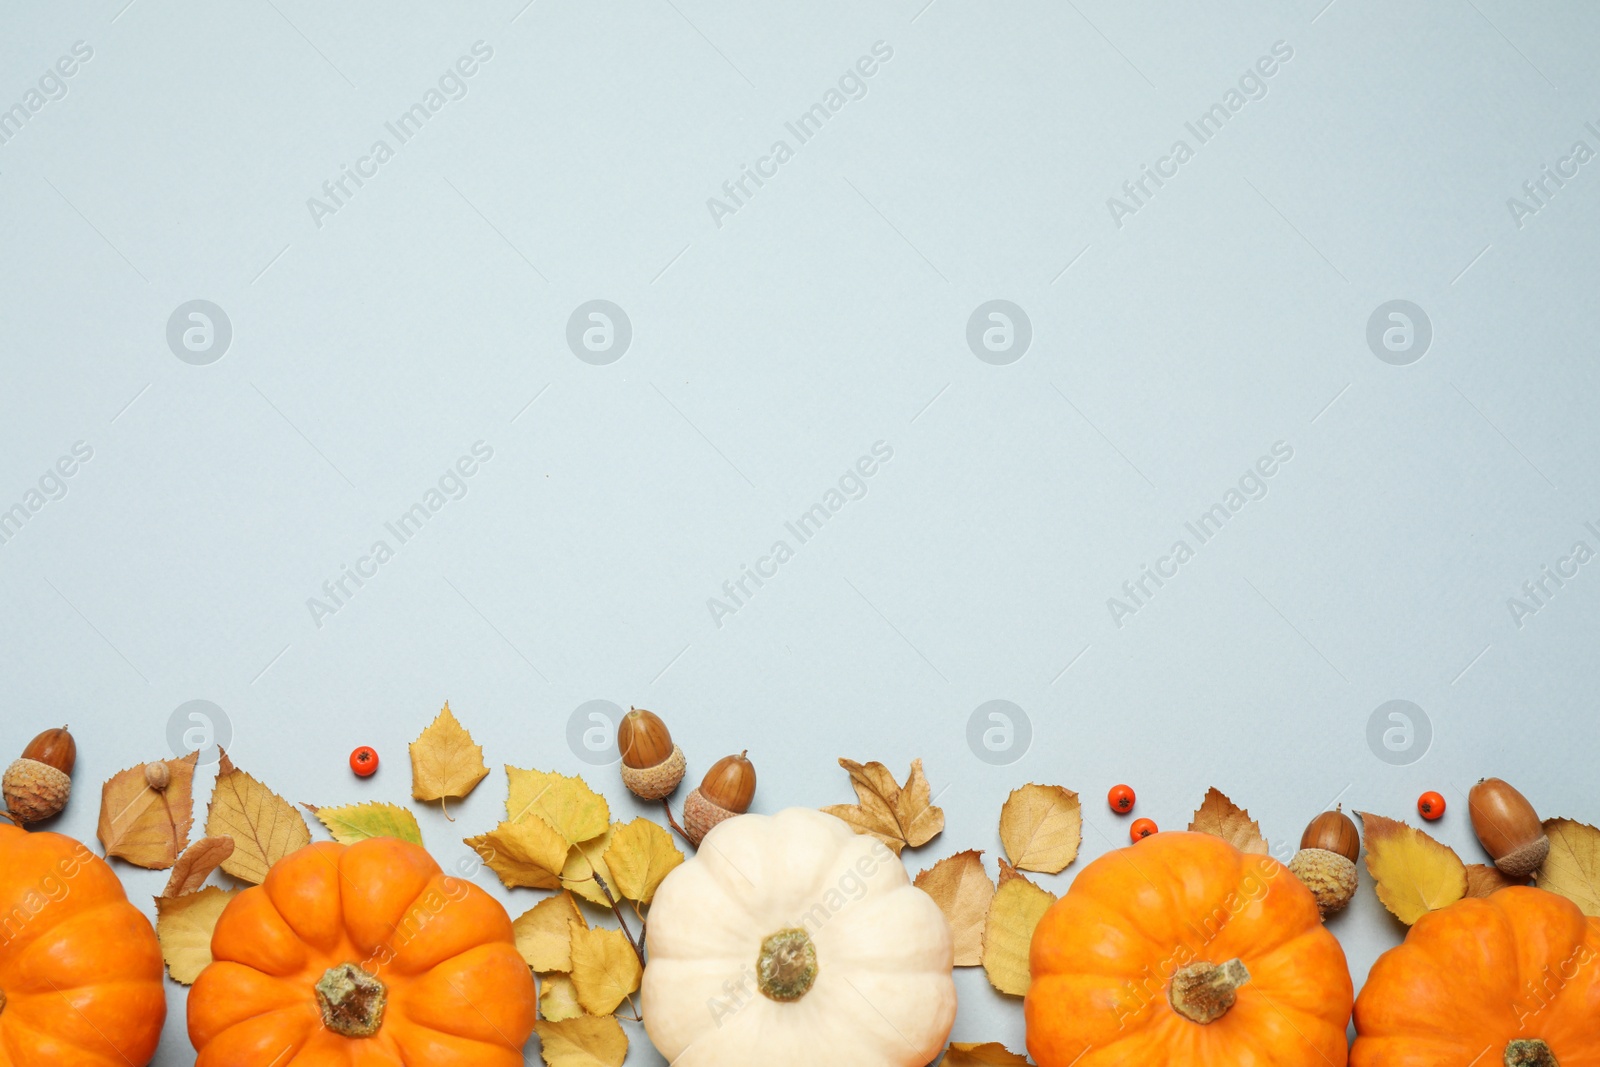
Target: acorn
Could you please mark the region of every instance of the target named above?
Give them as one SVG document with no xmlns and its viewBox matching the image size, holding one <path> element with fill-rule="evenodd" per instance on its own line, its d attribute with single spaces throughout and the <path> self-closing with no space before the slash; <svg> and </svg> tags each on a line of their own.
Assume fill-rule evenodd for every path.
<svg viewBox="0 0 1600 1067">
<path fill-rule="evenodd" d="M 746 813 L 752 801 L 756 785 L 756 771 L 746 752 L 721 758 L 708 770 L 699 787 L 691 791 L 684 803 L 684 822 L 687 836 L 698 847 L 705 835 L 717 824 L 733 816 Z"/>
<path fill-rule="evenodd" d="M 1549 852 L 1550 844 L 1539 817 L 1530 803 L 1519 791 L 1501 779 L 1485 778 L 1472 787 L 1468 797 L 1470 818 L 1477 837 L 1500 871 L 1510 878 L 1524 880 L 1540 868 Z"/>
<path fill-rule="evenodd" d="M 660 800 L 670 795 L 682 780 L 686 770 L 686 760 L 681 748 L 674 743 L 666 726 L 658 716 L 647 710 L 631 709 L 623 718 L 617 729 L 617 742 L 621 752 L 623 781 L 629 790 L 644 800 Z"/>
<path fill-rule="evenodd" d="M 56 815 L 65 807 L 71 792 L 71 775 L 76 761 L 76 745 L 67 727 L 43 731 L 29 743 L 22 755 L 7 768 L 0 783 L 9 813 L 18 822 L 24 824 L 38 822 Z"/>
<path fill-rule="evenodd" d="M 1289 868 L 1312 892 L 1323 918 L 1343 910 L 1353 897 L 1357 887 L 1357 872 L 1355 864 L 1360 848 L 1358 827 L 1340 808 L 1319 814 L 1309 823 L 1301 838 L 1300 849 L 1288 864 Z"/>
</svg>

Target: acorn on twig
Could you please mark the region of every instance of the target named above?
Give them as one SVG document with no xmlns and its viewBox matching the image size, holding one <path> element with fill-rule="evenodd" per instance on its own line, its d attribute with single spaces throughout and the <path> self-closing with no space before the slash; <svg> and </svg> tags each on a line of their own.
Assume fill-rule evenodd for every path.
<svg viewBox="0 0 1600 1067">
<path fill-rule="evenodd" d="M 623 718 L 617 729 L 617 743 L 621 753 L 623 782 L 629 790 L 644 800 L 660 800 L 670 795 L 682 780 L 686 770 L 686 760 L 681 748 L 672 741 L 670 733 L 660 717 L 647 710 L 631 709 Z"/>
<path fill-rule="evenodd" d="M 1322 812 L 1309 823 L 1300 841 L 1300 848 L 1287 866 L 1311 890 L 1323 918 L 1342 910 L 1349 904 L 1357 888 L 1357 873 L 1355 862 L 1360 850 L 1359 832 L 1353 821 L 1338 806 L 1335 810 Z"/>
<path fill-rule="evenodd" d="M 0 785 L 10 815 L 21 824 L 39 822 L 58 814 L 65 806 L 71 794 L 71 775 L 76 761 L 76 744 L 67 727 L 43 731 L 31 741 L 20 758 L 12 762 L 6 770 Z"/>
<path fill-rule="evenodd" d="M 756 786 L 756 771 L 745 751 L 737 755 L 726 756 L 711 766 L 699 787 L 691 791 L 684 803 L 684 822 L 687 835 L 697 848 L 708 831 L 724 820 L 748 812 Z"/>
<path fill-rule="evenodd" d="M 1525 880 L 1542 866 L 1551 846 L 1539 817 L 1529 801 L 1517 790 L 1501 779 L 1487 778 L 1479 781 L 1469 792 L 1469 814 L 1476 835 L 1498 869 L 1510 879 Z"/>
</svg>

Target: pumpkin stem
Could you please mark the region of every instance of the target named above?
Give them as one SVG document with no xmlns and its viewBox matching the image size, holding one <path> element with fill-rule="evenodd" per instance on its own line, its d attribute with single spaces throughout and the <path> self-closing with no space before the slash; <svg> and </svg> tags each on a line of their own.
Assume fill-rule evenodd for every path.
<svg viewBox="0 0 1600 1067">
<path fill-rule="evenodd" d="M 355 963 L 345 963 L 327 970 L 315 987 L 323 1021 L 327 1028 L 346 1037 L 357 1038 L 371 1037 L 378 1033 L 382 1025 L 387 996 L 385 986 Z"/>
<path fill-rule="evenodd" d="M 1169 1001 L 1174 1010 L 1191 1021 L 1200 1024 L 1208 1024 L 1221 1018 L 1236 1002 L 1236 990 L 1250 980 L 1250 975 L 1241 960 L 1234 959 L 1220 965 L 1201 962 L 1191 963 L 1179 969 L 1174 975 L 1169 987 Z"/>
<path fill-rule="evenodd" d="M 787 928 L 768 936 L 762 943 L 757 962 L 758 988 L 762 994 L 777 1002 L 792 1002 L 801 999 L 810 990 L 816 979 L 818 967 L 815 946 L 807 932 L 799 928 Z"/>
<path fill-rule="evenodd" d="M 1559 1067 L 1559 1063 L 1546 1043 L 1541 1039 L 1514 1039 L 1507 1044 L 1503 1059 L 1505 1067 Z"/>
</svg>

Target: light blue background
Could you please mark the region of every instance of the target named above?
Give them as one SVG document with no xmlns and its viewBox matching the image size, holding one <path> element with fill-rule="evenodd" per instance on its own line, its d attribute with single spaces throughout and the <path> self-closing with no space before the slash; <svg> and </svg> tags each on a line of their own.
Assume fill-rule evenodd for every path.
<svg viewBox="0 0 1600 1067">
<path fill-rule="evenodd" d="M 80 40 L 94 55 L 0 152 L 0 509 L 12 506 L 80 439 L 95 455 L 0 551 L 5 752 L 63 720 L 80 736 L 79 793 L 59 829 L 92 840 L 100 781 L 125 765 L 165 755 L 168 716 L 192 698 L 226 709 L 238 763 L 296 802 L 406 798 L 406 746 L 448 698 L 496 770 L 449 822 L 424 812 L 426 840 L 448 862 L 498 817 L 506 762 L 585 773 L 631 815 L 613 770 L 590 770 L 564 743 L 568 715 L 591 698 L 650 707 L 666 716 L 698 775 L 715 757 L 747 747 L 761 772 L 757 810 L 848 800 L 837 756 L 926 765 L 949 825 L 909 866 L 978 846 L 994 861 L 999 805 L 1023 781 L 1064 783 L 1085 797 L 1085 860 L 1126 840 L 1101 798 L 1119 780 L 1139 790 L 1139 813 L 1178 828 L 1212 784 L 1247 806 L 1281 848 L 1327 803 L 1409 817 L 1419 792 L 1438 788 L 1453 808 L 1432 830 L 1475 863 L 1463 790 L 1487 773 L 1519 782 L 1542 812 L 1593 820 L 1595 564 L 1518 628 L 1506 602 L 1597 524 L 1595 162 L 1519 228 L 1505 202 L 1600 122 L 1600 11 L 1576 2 L 1012 3 L 475 2 L 454 5 L 113 2 L 11 5 L 0 19 L 0 106 L 10 106 Z M 1117 627 L 1106 605 L 1279 440 L 1295 456 L 1147 605 Z M 339 612 L 316 626 L 306 605 L 480 439 L 494 456 Z M 320 229 L 305 205 L 481 39 L 494 57 Z M 1281 40 L 1294 57 L 1120 229 L 1105 204 Z M 893 59 L 720 228 L 705 205 L 880 40 Z M 880 439 L 894 457 L 734 615 L 714 625 L 707 604 Z M 1032 720 L 1032 748 L 1010 767 L 981 763 L 965 743 L 968 715 L 989 699 L 1014 700 Z M 965 344 L 967 316 L 991 298 L 1015 301 L 1032 320 L 1032 347 L 1009 367 L 980 362 Z M 1393 298 L 1422 306 L 1435 336 L 1419 363 L 1391 367 L 1366 347 L 1367 316 Z M 625 308 L 634 340 L 617 363 L 593 367 L 566 348 L 567 317 L 592 298 Z M 220 362 L 193 367 L 167 349 L 167 317 L 193 298 L 225 308 L 234 338 Z M 1367 717 L 1390 699 L 1414 700 L 1432 721 L 1432 749 L 1398 767 L 1368 750 Z M 1022 1044 L 1021 1009 L 967 969 L 955 1039 Z M 1334 923 L 1358 979 L 1401 935 L 1364 881 L 1357 903 Z M 191 1063 L 179 988 L 158 1064 Z M 367 742 L 386 760 L 371 783 L 350 778 L 343 757 Z M 166 875 L 120 868 L 146 910 Z M 635 1027 L 632 1063 L 656 1062 Z"/>
</svg>

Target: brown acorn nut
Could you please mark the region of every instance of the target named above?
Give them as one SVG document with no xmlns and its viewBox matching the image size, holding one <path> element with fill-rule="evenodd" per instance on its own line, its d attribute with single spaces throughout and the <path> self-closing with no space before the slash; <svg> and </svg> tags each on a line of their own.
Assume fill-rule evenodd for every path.
<svg viewBox="0 0 1600 1067">
<path fill-rule="evenodd" d="M 708 831 L 723 820 L 748 811 L 756 786 L 756 771 L 746 752 L 721 758 L 708 770 L 700 786 L 692 791 L 685 800 L 684 811 L 685 831 L 697 848 Z"/>
<path fill-rule="evenodd" d="M 10 764 L 0 781 L 8 812 L 18 822 L 24 824 L 38 822 L 56 815 L 65 807 L 71 792 L 71 772 L 75 766 L 76 745 L 67 727 L 45 731 L 34 738 L 25 749 L 22 757 Z"/>
<path fill-rule="evenodd" d="M 643 800 L 658 800 L 667 797 L 677 788 L 686 770 L 686 759 L 680 747 L 673 743 L 668 729 L 658 716 L 648 710 L 632 709 L 623 718 L 617 729 L 617 740 L 622 760 L 622 777 L 627 788 Z"/>
<path fill-rule="evenodd" d="M 1549 851 L 1550 844 L 1537 813 L 1527 799 L 1515 788 L 1499 778 L 1487 778 L 1479 781 L 1469 792 L 1469 814 L 1477 837 L 1500 871 L 1512 879 L 1526 879 L 1542 865 Z"/>
<path fill-rule="evenodd" d="M 1339 809 L 1318 814 L 1309 824 L 1301 839 L 1300 849 L 1288 864 L 1290 870 L 1311 890 L 1323 918 L 1342 910 L 1349 904 L 1357 887 L 1357 873 L 1354 861 L 1359 854 L 1360 844 L 1359 832 L 1352 820 Z"/>
</svg>

